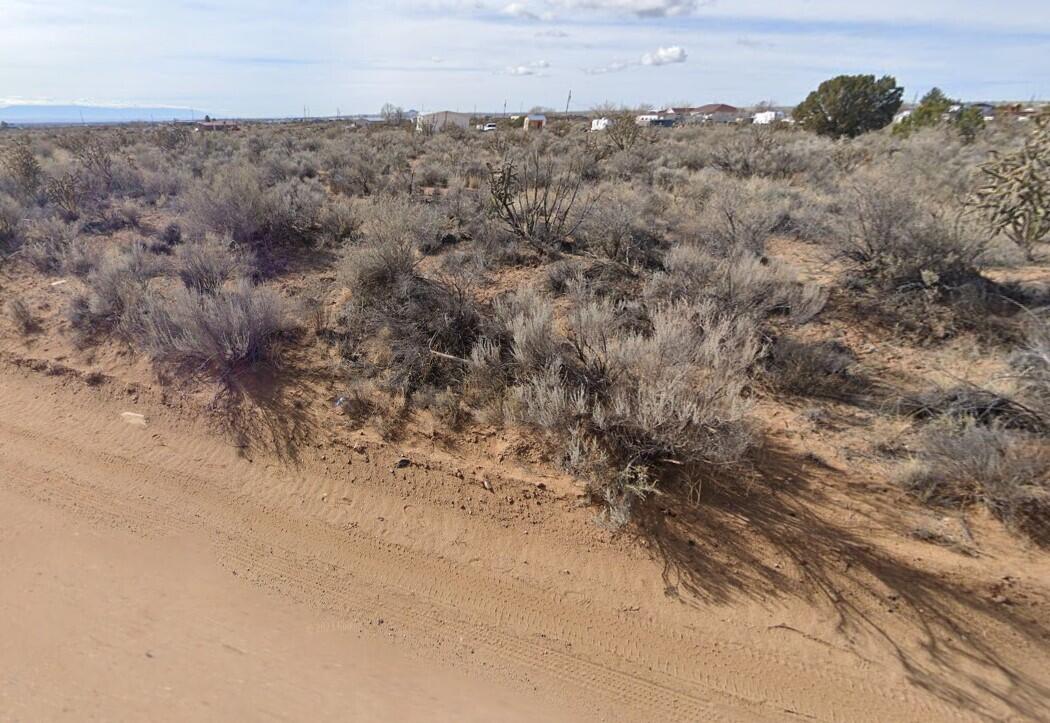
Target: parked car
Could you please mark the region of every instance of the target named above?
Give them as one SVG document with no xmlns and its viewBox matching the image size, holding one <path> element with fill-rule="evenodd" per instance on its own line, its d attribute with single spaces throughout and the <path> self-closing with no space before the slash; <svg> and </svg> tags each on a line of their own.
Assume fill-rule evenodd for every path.
<svg viewBox="0 0 1050 723">
<path fill-rule="evenodd" d="M 491 132 L 497 130 L 497 123 L 487 123 L 481 128 L 482 132 Z"/>
</svg>

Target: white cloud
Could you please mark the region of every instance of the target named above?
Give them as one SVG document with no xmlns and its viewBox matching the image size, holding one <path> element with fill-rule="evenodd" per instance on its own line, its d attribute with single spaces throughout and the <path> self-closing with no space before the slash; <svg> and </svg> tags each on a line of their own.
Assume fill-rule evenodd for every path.
<svg viewBox="0 0 1050 723">
<path fill-rule="evenodd" d="M 640 61 L 642 65 L 651 66 L 655 66 L 686 62 L 688 55 L 684 48 L 677 46 L 671 46 L 669 47 L 662 47 L 651 53 L 646 53 L 642 56 Z"/>
<path fill-rule="evenodd" d="M 579 9 L 631 14 L 643 17 L 660 17 L 679 16 L 693 13 L 700 5 L 708 3 L 695 0 L 550 0 L 552 4 L 570 9 Z"/>
<path fill-rule="evenodd" d="M 595 75 L 618 72 L 631 67 L 631 63 L 620 61 L 615 61 L 606 65 L 593 68 L 584 69 L 584 73 Z"/>
<path fill-rule="evenodd" d="M 550 63 L 546 60 L 537 60 L 527 64 L 511 66 L 506 69 L 507 74 L 518 76 L 525 76 L 542 75 L 543 70 L 550 68 Z"/>
<path fill-rule="evenodd" d="M 615 61 L 605 65 L 583 70 L 589 74 L 603 74 L 622 71 L 632 67 L 645 66 L 659 66 L 685 62 L 688 57 L 687 51 L 678 45 L 668 47 L 661 47 L 654 51 L 645 53 L 636 61 Z"/>
<path fill-rule="evenodd" d="M 523 19 L 536 21 L 547 20 L 552 20 L 554 16 L 552 12 L 536 12 L 529 8 L 525 3 L 513 2 L 503 8 L 503 13 L 510 16 Z"/>
</svg>

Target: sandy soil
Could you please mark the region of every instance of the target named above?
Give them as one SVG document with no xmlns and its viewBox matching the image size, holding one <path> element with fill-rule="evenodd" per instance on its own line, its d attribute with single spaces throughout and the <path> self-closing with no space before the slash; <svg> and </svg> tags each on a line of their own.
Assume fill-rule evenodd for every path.
<svg viewBox="0 0 1050 723">
<path fill-rule="evenodd" d="M 667 508 L 642 541 L 602 531 L 576 498 L 509 475 L 489 481 L 493 491 L 442 458 L 371 441 L 341 453 L 325 447 L 289 461 L 233 445 L 149 390 L 93 385 L 60 365 L 32 370 L 5 357 L 0 378 L 0 681 L 0 705 L 10 719 L 142 719 L 303 718 L 705 720 L 915 720 L 1040 719 L 1050 714 L 1050 641 L 1045 630 L 1048 572 L 1038 553 L 987 544 L 977 559 L 899 538 L 882 548 L 888 530 L 879 510 L 816 488 L 757 501 L 714 497 L 693 516 Z M 395 465 L 404 452 L 412 464 Z"/>
</svg>

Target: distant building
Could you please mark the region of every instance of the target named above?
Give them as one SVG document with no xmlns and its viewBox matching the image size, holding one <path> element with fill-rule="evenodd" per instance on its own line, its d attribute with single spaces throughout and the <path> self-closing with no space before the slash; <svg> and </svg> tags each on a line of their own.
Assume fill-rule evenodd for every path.
<svg viewBox="0 0 1050 723">
<path fill-rule="evenodd" d="M 984 120 L 989 121 L 994 120 L 996 116 L 996 106 L 990 103 L 977 102 L 975 103 L 970 103 L 964 104 L 965 107 L 970 108 L 977 108 L 981 113 Z"/>
<path fill-rule="evenodd" d="M 535 113 L 531 113 L 525 116 L 523 127 L 525 131 L 536 130 L 543 130 L 547 123 L 547 117 L 543 114 Z"/>
<path fill-rule="evenodd" d="M 230 120 L 208 120 L 196 123 L 194 127 L 195 131 L 210 132 L 227 132 L 240 130 L 240 126 L 236 121 Z"/>
<path fill-rule="evenodd" d="M 715 104 L 709 104 L 691 109 L 690 116 L 693 120 L 706 123 L 734 123 L 742 119 L 742 111 L 738 108 L 730 105 L 719 103 Z"/>
<path fill-rule="evenodd" d="M 667 111 L 659 110 L 661 111 L 653 111 L 636 116 L 635 121 L 637 125 L 647 127 L 670 127 L 674 126 L 678 119 L 675 115 Z"/>
<path fill-rule="evenodd" d="M 456 127 L 469 130 L 471 123 L 472 115 L 467 113 L 461 113 L 450 111 L 440 111 L 438 112 L 419 114 L 416 118 L 416 131 L 432 133 L 442 131 L 451 127 Z"/>
<path fill-rule="evenodd" d="M 759 125 L 767 125 L 779 122 L 785 119 L 785 113 L 781 111 L 770 110 L 768 111 L 762 111 L 755 113 L 752 117 L 752 123 Z"/>
</svg>

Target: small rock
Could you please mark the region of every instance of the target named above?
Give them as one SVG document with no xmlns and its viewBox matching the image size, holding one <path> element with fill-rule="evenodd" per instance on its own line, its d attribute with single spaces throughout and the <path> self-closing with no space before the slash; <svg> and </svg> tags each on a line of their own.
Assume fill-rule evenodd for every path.
<svg viewBox="0 0 1050 723">
<path fill-rule="evenodd" d="M 407 467 L 411 465 L 411 461 L 406 457 L 401 457 L 396 461 L 394 465 L 395 469 L 401 469 Z"/>
<path fill-rule="evenodd" d="M 493 492 L 493 487 L 490 481 L 486 479 L 482 479 L 482 484 L 484 488 L 485 489 L 490 492 Z"/>
<path fill-rule="evenodd" d="M 147 424 L 145 416 L 141 414 L 132 412 L 124 412 L 120 414 L 124 421 L 133 426 L 145 427 Z"/>
</svg>

